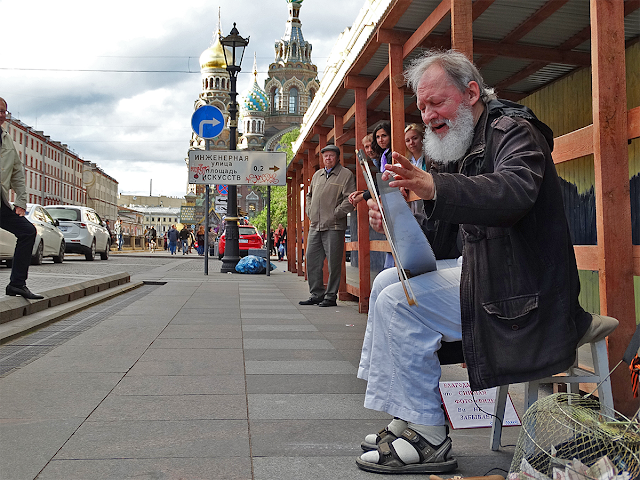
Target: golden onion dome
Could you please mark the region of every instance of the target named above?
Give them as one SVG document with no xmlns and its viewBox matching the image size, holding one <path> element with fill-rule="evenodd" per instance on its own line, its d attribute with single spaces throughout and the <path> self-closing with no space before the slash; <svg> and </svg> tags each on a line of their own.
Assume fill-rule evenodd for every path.
<svg viewBox="0 0 640 480">
<path fill-rule="evenodd" d="M 219 40 L 219 35 L 216 35 L 214 43 L 202 53 L 199 59 L 201 69 L 226 69 L 226 64 L 223 47 Z"/>
</svg>

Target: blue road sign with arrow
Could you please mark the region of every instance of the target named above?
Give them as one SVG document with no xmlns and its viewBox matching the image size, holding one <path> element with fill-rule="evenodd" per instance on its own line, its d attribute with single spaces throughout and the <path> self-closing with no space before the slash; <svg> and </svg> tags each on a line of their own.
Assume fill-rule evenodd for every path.
<svg viewBox="0 0 640 480">
<path fill-rule="evenodd" d="M 205 105 L 198 108 L 193 114 L 191 120 L 191 125 L 195 134 L 204 139 L 211 139 L 217 137 L 222 131 L 225 124 L 225 120 L 222 111 L 217 107 L 210 105 Z"/>
</svg>

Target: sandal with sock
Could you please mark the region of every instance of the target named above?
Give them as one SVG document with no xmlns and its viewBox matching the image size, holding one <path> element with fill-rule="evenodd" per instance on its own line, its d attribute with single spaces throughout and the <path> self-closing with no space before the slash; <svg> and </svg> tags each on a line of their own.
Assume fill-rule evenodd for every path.
<svg viewBox="0 0 640 480">
<path fill-rule="evenodd" d="M 366 436 L 364 441 L 360 444 L 363 451 L 367 451 L 376 450 L 379 444 L 383 442 L 391 443 L 398 438 L 387 426 L 375 434 L 370 434 Z"/>
<path fill-rule="evenodd" d="M 401 473 L 442 473 L 451 471 L 457 468 L 457 460 L 450 455 L 452 445 L 451 438 L 447 436 L 445 440 L 439 445 L 435 446 L 430 443 L 419 434 L 411 428 L 406 428 L 400 436 L 391 442 L 381 441 L 375 450 L 367 451 L 355 460 L 357 465 L 362 470 L 378 473 L 394 474 Z"/>
</svg>

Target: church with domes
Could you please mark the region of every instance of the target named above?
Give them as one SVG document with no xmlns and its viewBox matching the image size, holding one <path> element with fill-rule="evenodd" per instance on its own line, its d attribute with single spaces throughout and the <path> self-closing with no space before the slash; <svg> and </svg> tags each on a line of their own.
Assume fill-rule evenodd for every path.
<svg viewBox="0 0 640 480">
<path fill-rule="evenodd" d="M 286 0 L 288 12 L 284 35 L 274 43 L 274 61 L 269 65 L 268 76 L 262 89 L 258 82 L 257 62 L 254 54 L 253 72 L 254 80 L 252 86 L 238 96 L 239 113 L 237 150 L 266 150 L 273 151 L 281 149 L 279 142 L 283 135 L 299 127 L 307 110 L 319 88 L 317 68 L 311 61 L 312 45 L 304 39 L 300 17 L 300 11 L 303 0 Z M 230 78 L 227 71 L 223 47 L 220 42 L 221 28 L 219 19 L 217 29 L 213 36 L 212 44 L 199 57 L 201 73 L 201 92 L 194 104 L 194 110 L 204 105 L 213 105 L 221 110 L 227 122 L 221 134 L 211 141 L 211 150 L 228 150 L 230 146 L 229 114 L 228 109 L 230 101 Z M 239 186 L 238 205 L 246 211 L 252 210 L 251 205 L 244 207 L 241 198 L 249 198 L 249 189 L 245 186 Z M 205 140 L 192 132 L 190 149 L 205 149 Z M 200 194 L 204 190 L 204 186 L 189 185 L 188 190 Z"/>
</svg>

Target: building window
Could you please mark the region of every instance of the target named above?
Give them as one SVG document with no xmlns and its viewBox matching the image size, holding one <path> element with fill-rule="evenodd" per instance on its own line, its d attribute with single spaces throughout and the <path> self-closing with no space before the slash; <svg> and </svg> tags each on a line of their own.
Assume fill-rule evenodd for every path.
<svg viewBox="0 0 640 480">
<path fill-rule="evenodd" d="M 292 114 L 297 114 L 298 112 L 298 92 L 297 88 L 293 87 L 289 89 L 289 113 Z"/>
<path fill-rule="evenodd" d="M 272 114 L 276 114 L 278 105 L 277 104 L 277 99 L 279 91 L 278 87 L 273 87 L 271 90 L 270 100 L 271 106 L 271 112 Z"/>
</svg>

